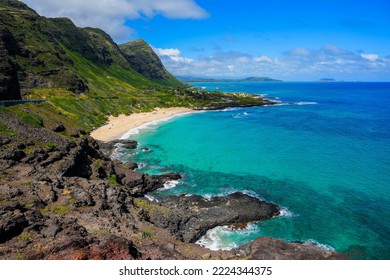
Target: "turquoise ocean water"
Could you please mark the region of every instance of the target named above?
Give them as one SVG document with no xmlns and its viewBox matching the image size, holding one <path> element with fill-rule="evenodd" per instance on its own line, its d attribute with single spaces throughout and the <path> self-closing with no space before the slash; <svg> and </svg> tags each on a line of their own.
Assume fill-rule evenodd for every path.
<svg viewBox="0 0 390 280">
<path fill-rule="evenodd" d="M 279 205 L 283 210 L 281 216 L 267 221 L 252 223 L 247 229 L 233 231 L 225 227 L 214 228 L 199 243 L 213 249 L 229 249 L 253 240 L 259 236 L 270 236 L 290 241 L 308 242 L 347 253 L 352 259 L 390 259 L 390 83 L 284 83 L 194 83 L 193 86 L 206 86 L 209 91 L 218 87 L 221 91 L 263 94 L 282 103 L 278 106 L 244 108 L 198 113 L 179 117 L 163 123 L 151 125 L 129 137 L 140 142 L 140 148 L 135 155 L 121 157 L 127 160 L 133 160 L 145 164 L 140 170 L 148 173 L 181 172 L 185 178 L 149 195 L 155 198 L 182 193 L 193 193 L 205 196 L 224 195 L 237 191 L 241 191 Z M 151 152 L 141 152 L 142 147 L 149 147 Z"/>
</svg>

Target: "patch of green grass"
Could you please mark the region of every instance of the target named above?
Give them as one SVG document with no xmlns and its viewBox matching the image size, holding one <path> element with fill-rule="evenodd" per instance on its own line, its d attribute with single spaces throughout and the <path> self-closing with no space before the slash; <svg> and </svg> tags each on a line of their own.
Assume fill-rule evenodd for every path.
<svg viewBox="0 0 390 280">
<path fill-rule="evenodd" d="M 13 110 L 19 118 L 20 120 L 26 124 L 35 128 L 39 128 L 43 127 L 43 120 L 42 116 L 31 110 L 30 110 L 29 106 L 18 105 L 20 106 L 14 106 Z"/>
<path fill-rule="evenodd" d="M 65 215 L 69 213 L 70 211 L 70 209 L 68 205 L 51 205 L 46 207 L 42 209 L 41 210 L 42 215 L 47 215 L 51 213 L 61 215 Z"/>
<path fill-rule="evenodd" d="M 52 152 L 56 150 L 57 149 L 57 145 L 53 143 L 48 143 L 46 146 L 49 152 Z"/>
<path fill-rule="evenodd" d="M 11 202 L 12 201 L 6 200 L 0 200 L 0 205 L 3 206 L 9 206 Z"/>
<path fill-rule="evenodd" d="M 107 179 L 109 183 L 114 185 L 118 185 L 116 178 L 116 175 L 112 175 L 107 178 Z"/>
<path fill-rule="evenodd" d="M 95 160 L 92 164 L 92 167 L 96 170 L 100 169 L 101 167 L 102 169 L 102 165 L 104 161 L 100 159 Z"/>
<path fill-rule="evenodd" d="M 16 134 L 16 132 L 11 130 L 6 126 L 1 123 L 0 124 L 0 134 L 4 136 L 12 136 Z"/>
<path fill-rule="evenodd" d="M 69 200 L 68 198 L 68 202 L 67 200 L 68 204 L 72 204 L 72 205 L 77 203 L 77 200 L 74 198 L 70 198 Z"/>
<path fill-rule="evenodd" d="M 24 207 L 27 209 L 30 209 L 34 207 L 34 202 L 29 202 L 27 203 L 26 203 Z"/>
<path fill-rule="evenodd" d="M 142 237 L 145 238 L 151 238 L 152 236 L 153 235 L 149 232 L 145 230 L 142 232 Z"/>
<path fill-rule="evenodd" d="M 25 241 L 29 241 L 31 238 L 31 233 L 27 232 L 24 232 L 20 234 L 19 237 L 21 239 Z"/>
</svg>

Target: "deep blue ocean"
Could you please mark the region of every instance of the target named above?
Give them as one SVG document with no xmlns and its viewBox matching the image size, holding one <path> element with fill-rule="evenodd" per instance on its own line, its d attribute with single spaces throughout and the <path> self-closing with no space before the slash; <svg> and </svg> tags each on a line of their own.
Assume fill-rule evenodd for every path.
<svg viewBox="0 0 390 280">
<path fill-rule="evenodd" d="M 227 92 L 242 92 L 265 95 L 269 98 L 279 100 L 279 106 L 256 107 L 204 112 L 182 116 L 166 122 L 148 126 L 130 138 L 139 141 L 140 147 L 135 155 L 123 157 L 145 164 L 140 170 L 148 173 L 181 172 L 185 177 L 179 182 L 173 182 L 165 188 L 149 195 L 156 199 L 166 195 L 175 195 L 180 193 L 199 194 L 205 196 L 225 195 L 237 191 L 241 191 L 279 205 L 282 209 L 282 215 L 270 220 L 250 224 L 247 229 L 233 231 L 226 227 L 215 228 L 198 242 L 202 245 L 214 249 L 230 249 L 255 239 L 259 236 L 269 236 L 289 241 L 307 242 L 346 253 L 353 259 L 390 259 L 390 83 L 300 83 L 279 82 L 275 83 L 193 83 L 194 86 L 206 86 L 208 90 L 218 89 Z M 150 152 L 142 152 L 141 147 L 148 147 Z"/>
</svg>

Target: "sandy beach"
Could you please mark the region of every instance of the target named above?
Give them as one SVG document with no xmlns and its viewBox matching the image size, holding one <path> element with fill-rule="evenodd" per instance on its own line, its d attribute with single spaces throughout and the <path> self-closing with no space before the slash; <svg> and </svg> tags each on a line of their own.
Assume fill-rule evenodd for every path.
<svg viewBox="0 0 390 280">
<path fill-rule="evenodd" d="M 149 112 L 135 113 L 127 116 L 125 115 L 120 115 L 117 117 L 110 116 L 108 123 L 92 131 L 90 135 L 94 138 L 98 140 L 104 141 L 108 141 L 120 138 L 129 131 L 136 128 L 148 123 L 171 117 L 177 116 L 188 113 L 194 112 L 196 111 L 188 108 L 178 107 L 173 108 L 156 108 L 153 112 Z"/>
</svg>

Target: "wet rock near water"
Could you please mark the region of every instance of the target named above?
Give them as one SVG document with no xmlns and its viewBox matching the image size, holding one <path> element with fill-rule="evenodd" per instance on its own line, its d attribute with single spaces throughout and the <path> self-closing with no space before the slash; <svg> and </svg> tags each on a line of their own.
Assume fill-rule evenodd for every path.
<svg viewBox="0 0 390 280">
<path fill-rule="evenodd" d="M 292 242 L 290 243 L 278 239 L 267 237 L 260 237 L 252 242 L 233 250 L 233 251 L 237 256 L 241 256 L 253 260 L 317 260 L 340 259 L 347 259 L 346 255 L 340 254 L 334 251 L 329 251 L 312 244 Z"/>
<path fill-rule="evenodd" d="M 126 149 L 130 149 L 132 150 L 137 148 L 138 146 L 138 142 L 134 140 L 121 139 L 117 139 L 107 142 L 101 141 L 97 141 L 99 148 L 101 152 L 108 156 L 111 156 L 113 152 L 117 147 L 118 145 L 122 148 Z"/>
<path fill-rule="evenodd" d="M 260 200 L 242 193 L 235 193 L 224 197 L 215 197 L 208 199 L 198 195 L 185 196 L 185 195 L 168 197 L 159 203 L 147 201 L 146 199 L 134 201 L 136 205 L 140 206 L 140 214 L 142 218 L 154 224 L 159 227 L 167 228 L 179 239 L 185 242 L 195 242 L 210 229 L 217 226 L 238 224 L 267 219 L 269 219 L 280 214 L 280 210 L 278 206 Z"/>
</svg>

